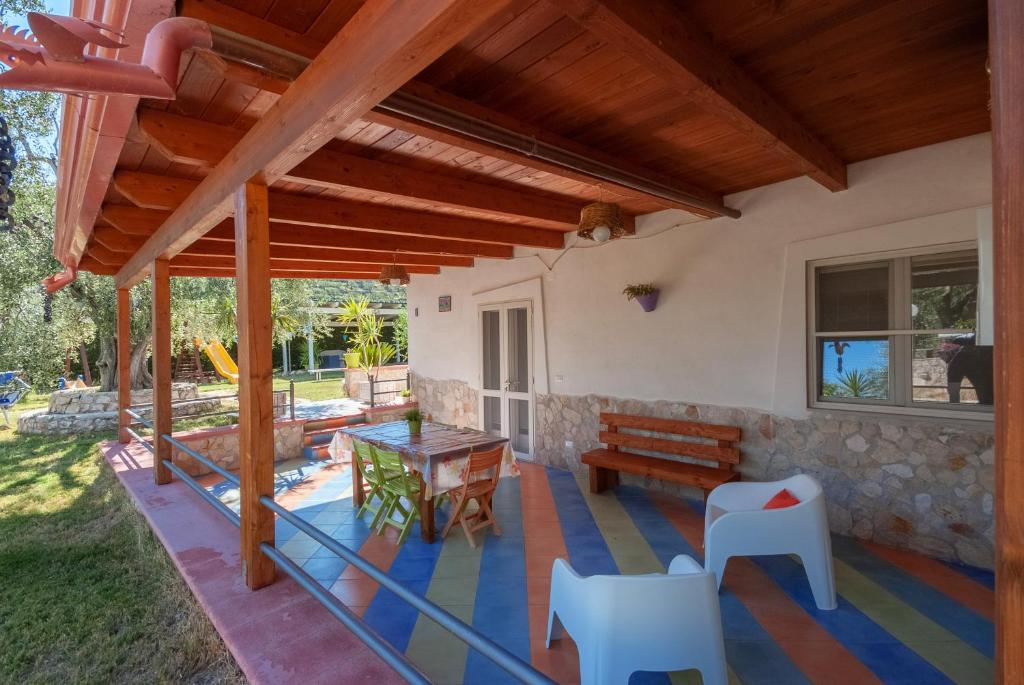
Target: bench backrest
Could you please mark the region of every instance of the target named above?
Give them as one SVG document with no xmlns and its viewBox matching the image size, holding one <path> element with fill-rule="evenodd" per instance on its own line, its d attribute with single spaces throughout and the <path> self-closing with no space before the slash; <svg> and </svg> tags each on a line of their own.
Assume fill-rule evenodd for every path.
<svg viewBox="0 0 1024 685">
<path fill-rule="evenodd" d="M 740 452 L 737 446 L 742 437 L 742 431 L 739 427 L 704 423 L 602 412 L 599 421 L 608 428 L 599 432 L 599 440 L 612 450 L 624 448 L 682 456 L 702 460 L 734 465 L 740 463 Z M 624 429 L 679 436 L 715 442 L 702 442 L 620 432 Z"/>
</svg>

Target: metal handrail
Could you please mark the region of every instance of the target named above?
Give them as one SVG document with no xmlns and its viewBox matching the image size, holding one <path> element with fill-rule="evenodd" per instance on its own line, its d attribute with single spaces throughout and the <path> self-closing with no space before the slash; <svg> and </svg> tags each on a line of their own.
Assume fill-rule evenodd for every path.
<svg viewBox="0 0 1024 685">
<path fill-rule="evenodd" d="M 235 485 L 240 487 L 240 480 L 236 475 L 225 469 L 208 458 L 183 444 L 169 435 L 164 434 L 160 437 L 165 440 L 175 447 L 189 456 L 203 464 Z"/>
<path fill-rule="evenodd" d="M 395 594 L 509 673 L 524 683 L 551 685 L 555 682 L 503 647 L 489 639 L 444 609 L 414 592 L 388 575 L 350 548 L 341 544 L 318 528 L 305 521 L 267 496 L 260 496 L 260 503 L 346 561 L 365 573 L 383 587 Z"/>
<path fill-rule="evenodd" d="M 148 428 L 153 429 L 153 423 L 132 410 L 127 408 L 124 410 L 127 415 L 132 418 L 138 423 Z"/>
<path fill-rule="evenodd" d="M 241 528 L 240 516 L 208 491 L 196 481 L 192 476 L 168 459 L 164 459 L 163 463 L 166 467 L 189 487 L 202 497 L 237 528 Z"/>
<path fill-rule="evenodd" d="M 125 432 L 129 434 L 129 435 L 152 453 L 155 453 L 155 447 L 147 440 L 142 436 L 132 429 L 128 427 L 125 427 Z"/>
<path fill-rule="evenodd" d="M 267 543 L 261 543 L 260 550 L 276 563 L 278 567 L 309 592 L 336 618 L 350 630 L 386 663 L 408 682 L 420 685 L 430 685 L 431 681 L 401 652 L 388 642 L 376 631 L 288 557 L 275 547 Z"/>
</svg>

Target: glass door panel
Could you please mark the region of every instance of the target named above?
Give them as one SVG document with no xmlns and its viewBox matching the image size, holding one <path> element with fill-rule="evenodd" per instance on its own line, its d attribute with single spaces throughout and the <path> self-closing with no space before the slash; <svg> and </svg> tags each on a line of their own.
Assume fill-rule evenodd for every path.
<svg viewBox="0 0 1024 685">
<path fill-rule="evenodd" d="M 518 456 L 529 457 L 532 451 L 533 399 L 532 389 L 531 308 L 528 303 L 489 306 L 481 309 L 480 327 L 481 335 L 481 429 L 508 437 L 512 447 Z"/>
</svg>

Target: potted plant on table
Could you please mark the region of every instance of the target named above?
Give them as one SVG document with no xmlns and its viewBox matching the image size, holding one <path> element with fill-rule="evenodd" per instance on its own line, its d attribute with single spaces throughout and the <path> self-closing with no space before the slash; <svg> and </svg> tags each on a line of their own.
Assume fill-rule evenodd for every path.
<svg viewBox="0 0 1024 685">
<path fill-rule="evenodd" d="M 641 306 L 645 312 L 652 312 L 656 307 L 660 290 L 652 283 L 644 283 L 642 284 L 631 284 L 626 286 L 623 291 L 629 300 L 636 300 Z"/>
<path fill-rule="evenodd" d="M 404 417 L 408 424 L 410 435 L 421 435 L 423 416 L 419 409 L 411 409 L 405 413 Z"/>
</svg>

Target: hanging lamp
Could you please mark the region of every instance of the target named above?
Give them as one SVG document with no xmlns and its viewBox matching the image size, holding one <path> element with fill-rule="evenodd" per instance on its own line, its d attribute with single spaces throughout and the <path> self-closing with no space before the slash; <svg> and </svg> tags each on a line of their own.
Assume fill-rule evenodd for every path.
<svg viewBox="0 0 1024 685">
<path fill-rule="evenodd" d="M 577 234 L 579 238 L 591 240 L 600 243 L 621 237 L 626 234 L 621 208 L 618 204 L 603 202 L 603 187 L 598 201 L 587 205 L 582 208 Z"/>
<path fill-rule="evenodd" d="M 407 285 L 410 280 L 409 275 L 405 267 L 397 264 L 397 255 L 393 255 L 394 264 L 388 265 L 384 265 L 381 270 L 380 281 L 385 284 L 394 285 Z"/>
</svg>

